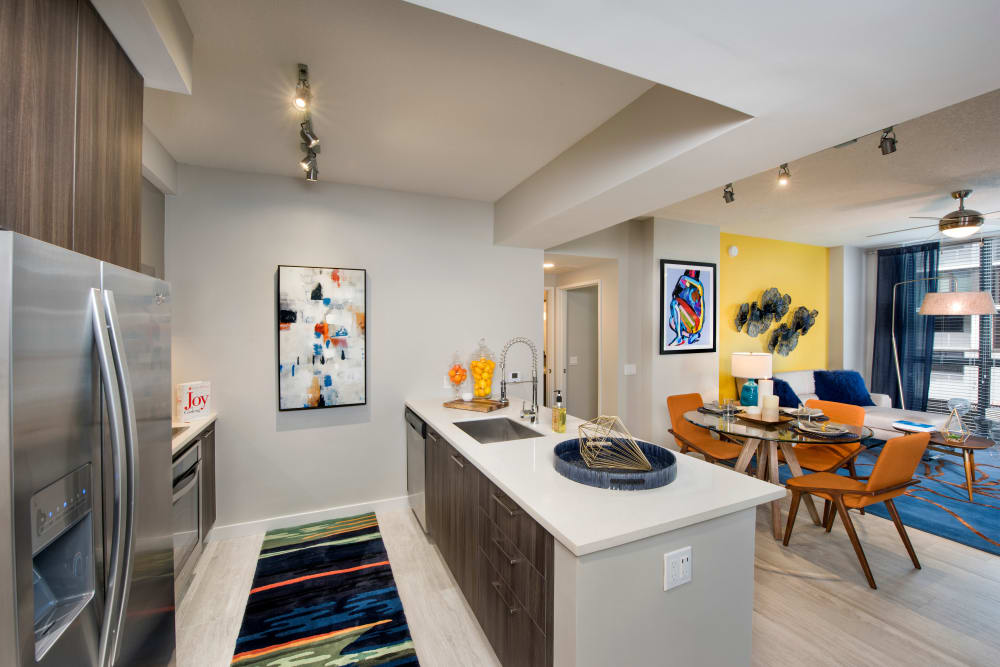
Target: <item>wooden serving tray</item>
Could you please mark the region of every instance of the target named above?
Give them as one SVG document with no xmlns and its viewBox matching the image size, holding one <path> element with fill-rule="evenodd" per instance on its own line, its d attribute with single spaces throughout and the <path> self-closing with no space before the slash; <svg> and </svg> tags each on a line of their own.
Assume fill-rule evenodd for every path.
<svg viewBox="0 0 1000 667">
<path fill-rule="evenodd" d="M 769 427 L 778 426 L 795 420 L 795 417 L 780 413 L 777 420 L 765 420 L 758 416 L 752 416 L 745 412 L 741 412 L 736 415 L 736 417 L 749 423 L 760 426 Z"/>
<path fill-rule="evenodd" d="M 491 412 L 504 407 L 499 401 L 489 399 L 475 398 L 470 401 L 454 400 L 442 403 L 444 407 L 449 408 L 473 411 L 485 413 Z"/>
</svg>

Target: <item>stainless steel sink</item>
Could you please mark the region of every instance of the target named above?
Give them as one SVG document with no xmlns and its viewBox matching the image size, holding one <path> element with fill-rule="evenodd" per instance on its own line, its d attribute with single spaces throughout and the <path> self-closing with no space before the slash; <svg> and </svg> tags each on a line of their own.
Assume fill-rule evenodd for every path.
<svg viewBox="0 0 1000 667">
<path fill-rule="evenodd" d="M 516 440 L 542 437 L 542 434 L 516 421 L 504 417 L 460 422 L 454 422 L 455 426 L 462 430 L 482 444 L 511 441 Z"/>
<path fill-rule="evenodd" d="M 190 428 L 189 426 L 182 426 L 178 427 L 172 427 L 172 437 L 175 437 L 181 433 L 182 433 Z"/>
</svg>

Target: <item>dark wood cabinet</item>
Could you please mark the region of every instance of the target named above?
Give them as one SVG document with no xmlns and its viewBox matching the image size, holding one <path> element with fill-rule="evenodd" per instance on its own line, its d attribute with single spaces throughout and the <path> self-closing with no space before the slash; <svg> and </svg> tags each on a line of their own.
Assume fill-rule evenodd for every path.
<svg viewBox="0 0 1000 667">
<path fill-rule="evenodd" d="M 447 565 L 474 612 L 502 664 L 508 667 L 547 667 L 552 665 L 553 591 L 553 538 L 545 530 L 428 425 L 425 454 L 426 494 L 428 529 Z"/>
<path fill-rule="evenodd" d="M 137 271 L 140 265 L 141 165 L 143 80 L 88 0 L 11 0 L 0 2 L 0 154 L 0 226 Z"/>
<path fill-rule="evenodd" d="M 0 226 L 68 248 L 72 247 L 74 172 L 78 0 L 4 0 L 0 5 L 0 136 Z"/>
<path fill-rule="evenodd" d="M 214 424 L 206 429 L 200 437 L 201 443 L 201 470 L 202 474 L 201 481 L 201 522 L 200 529 L 203 543 L 216 519 L 216 465 L 215 428 Z"/>
</svg>

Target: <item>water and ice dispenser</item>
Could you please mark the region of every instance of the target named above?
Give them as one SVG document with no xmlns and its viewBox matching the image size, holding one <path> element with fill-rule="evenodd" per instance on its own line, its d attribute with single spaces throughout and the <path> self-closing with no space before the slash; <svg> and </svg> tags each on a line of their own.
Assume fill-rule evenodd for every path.
<svg viewBox="0 0 1000 667">
<path fill-rule="evenodd" d="M 30 504 L 32 519 L 32 556 L 33 572 L 35 657 L 38 661 L 93 598 L 95 591 L 94 535 L 92 504 L 92 465 L 88 463 L 33 495 Z"/>
</svg>

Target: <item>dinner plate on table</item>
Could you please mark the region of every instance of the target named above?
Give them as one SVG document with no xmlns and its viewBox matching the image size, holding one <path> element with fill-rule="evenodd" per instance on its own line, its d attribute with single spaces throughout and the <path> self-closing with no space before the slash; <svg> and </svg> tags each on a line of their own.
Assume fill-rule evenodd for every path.
<svg viewBox="0 0 1000 667">
<path fill-rule="evenodd" d="M 797 429 L 807 434 L 833 438 L 848 435 L 851 431 L 847 425 L 831 422 L 812 422 L 799 420 L 796 425 Z"/>
</svg>

